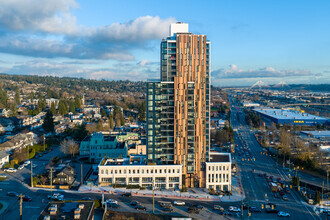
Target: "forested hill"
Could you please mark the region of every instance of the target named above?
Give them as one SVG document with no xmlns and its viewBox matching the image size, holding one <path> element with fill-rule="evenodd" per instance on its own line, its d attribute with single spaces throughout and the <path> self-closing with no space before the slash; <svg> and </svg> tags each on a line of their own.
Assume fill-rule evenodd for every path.
<svg viewBox="0 0 330 220">
<path fill-rule="evenodd" d="M 0 74 L 0 82 L 4 85 L 0 85 L 4 87 L 11 86 L 7 84 L 3 84 L 6 81 L 14 81 L 18 83 L 23 83 L 25 82 L 29 84 L 42 84 L 47 87 L 52 88 L 66 88 L 64 89 L 72 88 L 70 89 L 79 88 L 87 88 L 91 90 L 100 91 L 108 91 L 120 93 L 128 92 L 137 93 L 146 93 L 146 82 L 141 81 L 133 82 L 128 80 L 124 81 L 120 80 L 119 81 L 95 80 L 81 78 L 63 77 L 44 76 L 30 75 L 18 75 Z"/>
</svg>

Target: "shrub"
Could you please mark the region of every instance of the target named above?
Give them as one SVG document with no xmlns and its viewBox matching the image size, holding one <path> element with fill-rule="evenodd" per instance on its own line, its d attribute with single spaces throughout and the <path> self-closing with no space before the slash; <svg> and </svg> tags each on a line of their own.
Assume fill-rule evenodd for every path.
<svg viewBox="0 0 330 220">
<path fill-rule="evenodd" d="M 96 199 L 98 200 L 94 200 L 95 204 L 95 208 L 99 208 L 102 207 L 101 200 L 102 199 Z"/>
</svg>

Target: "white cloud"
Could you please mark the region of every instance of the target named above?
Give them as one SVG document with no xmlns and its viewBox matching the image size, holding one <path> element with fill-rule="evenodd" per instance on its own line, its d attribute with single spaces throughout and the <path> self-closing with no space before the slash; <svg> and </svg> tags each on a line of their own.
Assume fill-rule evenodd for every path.
<svg viewBox="0 0 330 220">
<path fill-rule="evenodd" d="M 276 70 L 275 68 L 271 67 L 265 67 L 257 69 L 250 69 L 246 70 L 242 69 L 239 69 L 237 65 L 233 64 L 231 65 L 230 65 L 228 69 L 220 69 L 213 71 L 212 70 L 212 75 L 217 78 L 229 79 L 246 78 L 266 78 L 275 77 L 273 78 L 282 77 L 287 77 L 304 76 L 308 76 L 312 73 L 308 70 Z"/>
</svg>

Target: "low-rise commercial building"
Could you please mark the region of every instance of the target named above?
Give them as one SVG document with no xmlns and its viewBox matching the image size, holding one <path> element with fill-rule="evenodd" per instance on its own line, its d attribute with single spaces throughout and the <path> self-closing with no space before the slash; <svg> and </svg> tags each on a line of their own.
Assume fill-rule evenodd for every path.
<svg viewBox="0 0 330 220">
<path fill-rule="evenodd" d="M 231 189 L 231 166 L 232 168 L 231 154 L 229 153 L 220 153 L 210 152 L 210 161 L 206 163 L 206 188 L 209 189 L 219 190 L 226 191 L 230 191 Z"/>
<path fill-rule="evenodd" d="M 106 156 L 110 158 L 126 158 L 128 154 L 128 150 L 126 142 L 120 142 L 118 141 L 116 136 L 106 135 L 104 135 L 100 132 L 94 132 L 92 135 L 88 136 L 81 142 L 80 147 L 80 156 L 88 156 L 91 162 L 97 162 L 99 161 L 104 157 Z"/>
<path fill-rule="evenodd" d="M 146 165 L 144 155 L 144 159 L 137 160 L 133 161 L 129 159 L 108 159 L 104 158 L 101 162 L 98 167 L 99 171 L 99 185 L 128 185 L 136 185 L 142 187 L 150 188 L 154 185 L 156 189 L 182 189 L 182 165 Z"/>
</svg>

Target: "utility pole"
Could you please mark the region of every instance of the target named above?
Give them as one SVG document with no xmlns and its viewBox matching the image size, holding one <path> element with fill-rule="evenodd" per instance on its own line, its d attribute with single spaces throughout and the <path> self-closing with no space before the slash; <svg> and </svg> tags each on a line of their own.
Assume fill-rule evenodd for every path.
<svg viewBox="0 0 330 220">
<path fill-rule="evenodd" d="M 30 164 L 31 166 L 31 187 L 33 187 L 33 162 L 32 160 Z"/>
<path fill-rule="evenodd" d="M 22 206 L 23 200 L 23 196 L 21 193 L 19 197 L 21 199 L 19 200 L 20 206 L 20 220 L 22 220 Z"/>
<path fill-rule="evenodd" d="M 43 140 L 44 152 L 45 150 L 45 136 L 43 136 Z"/>
<path fill-rule="evenodd" d="M 83 184 L 83 164 L 81 162 L 81 187 Z"/>
<path fill-rule="evenodd" d="M 52 174 L 53 171 L 52 170 L 54 168 L 51 168 L 51 172 L 50 182 L 50 186 L 51 190 L 50 188 L 51 194 L 51 200 L 52 198 L 52 177 L 53 179 Z"/>
<path fill-rule="evenodd" d="M 154 198 L 154 177 L 151 178 L 153 178 L 153 182 L 152 186 L 153 190 L 153 213 L 154 215 L 154 211 L 155 207 L 154 204 L 155 206 L 154 201 L 155 203 Z"/>
<path fill-rule="evenodd" d="M 324 186 L 324 182 L 323 180 L 322 187 L 322 200 L 320 201 L 323 201 L 323 192 Z"/>
</svg>

